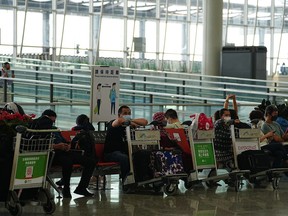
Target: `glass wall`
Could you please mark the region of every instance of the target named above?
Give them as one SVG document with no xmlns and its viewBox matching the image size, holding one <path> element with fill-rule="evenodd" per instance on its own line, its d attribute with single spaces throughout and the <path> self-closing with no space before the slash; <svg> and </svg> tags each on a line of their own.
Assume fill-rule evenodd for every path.
<svg viewBox="0 0 288 216">
<path fill-rule="evenodd" d="M 100 1 L 86 0 L 0 0 L 0 55 L 7 55 L 32 58 L 43 58 L 53 60 L 70 60 L 76 62 L 95 64 L 103 63 L 125 67 L 137 67 L 162 70 L 163 69 L 193 73 L 199 73 L 201 69 L 203 38 L 203 2 L 208 0 L 131 0 L 104 0 Z M 283 63 L 288 64 L 287 39 L 287 0 L 223 0 L 223 46 L 266 46 L 268 50 L 267 55 L 267 75 L 277 72 Z"/>
</svg>

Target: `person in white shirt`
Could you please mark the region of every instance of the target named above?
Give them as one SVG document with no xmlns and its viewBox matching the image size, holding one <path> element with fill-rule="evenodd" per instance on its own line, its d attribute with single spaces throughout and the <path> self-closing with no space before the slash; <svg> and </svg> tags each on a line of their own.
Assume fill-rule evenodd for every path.
<svg viewBox="0 0 288 216">
<path fill-rule="evenodd" d="M 167 121 L 167 124 L 165 128 L 183 128 L 183 126 L 182 126 L 180 121 L 179 121 L 177 112 L 176 111 L 172 109 L 168 109 L 165 113 L 166 114 L 164 114 Z"/>
</svg>

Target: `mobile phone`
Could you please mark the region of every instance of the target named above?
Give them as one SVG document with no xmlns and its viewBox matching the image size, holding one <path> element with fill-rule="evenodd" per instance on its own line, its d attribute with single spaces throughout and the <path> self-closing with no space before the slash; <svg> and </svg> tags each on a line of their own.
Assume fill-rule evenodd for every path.
<svg viewBox="0 0 288 216">
<path fill-rule="evenodd" d="M 16 74 L 15 73 L 14 70 L 11 71 L 12 75 Z"/>
</svg>

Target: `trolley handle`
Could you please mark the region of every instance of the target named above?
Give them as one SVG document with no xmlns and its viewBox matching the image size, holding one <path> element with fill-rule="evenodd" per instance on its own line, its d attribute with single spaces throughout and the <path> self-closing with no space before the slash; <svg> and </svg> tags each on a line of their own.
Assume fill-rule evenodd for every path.
<svg viewBox="0 0 288 216">
<path fill-rule="evenodd" d="M 26 132 L 33 132 L 42 133 L 42 132 L 44 133 L 47 132 L 45 133 L 50 132 L 60 132 L 60 130 L 58 129 L 39 129 L 41 130 L 37 129 L 39 130 L 35 129 L 30 129 L 24 126 L 20 125 L 17 125 L 19 126 L 15 126 L 17 127 L 15 128 L 17 132 L 22 134 Z"/>
</svg>

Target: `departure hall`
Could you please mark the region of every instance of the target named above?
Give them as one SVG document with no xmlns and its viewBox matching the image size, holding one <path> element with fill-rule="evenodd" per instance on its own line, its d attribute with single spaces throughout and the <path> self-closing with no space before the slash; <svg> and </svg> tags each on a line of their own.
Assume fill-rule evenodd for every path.
<svg viewBox="0 0 288 216">
<path fill-rule="evenodd" d="M 288 22 L 287 15 L 288 1 L 283 0 L 71 0 L 0 0 L 0 59 L 1 65 L 0 96 L 0 216 L 31 216 L 52 215 L 56 216 L 101 215 L 135 216 L 162 215 L 240 216 L 287 215 L 288 207 L 288 66 Z"/>
</svg>

